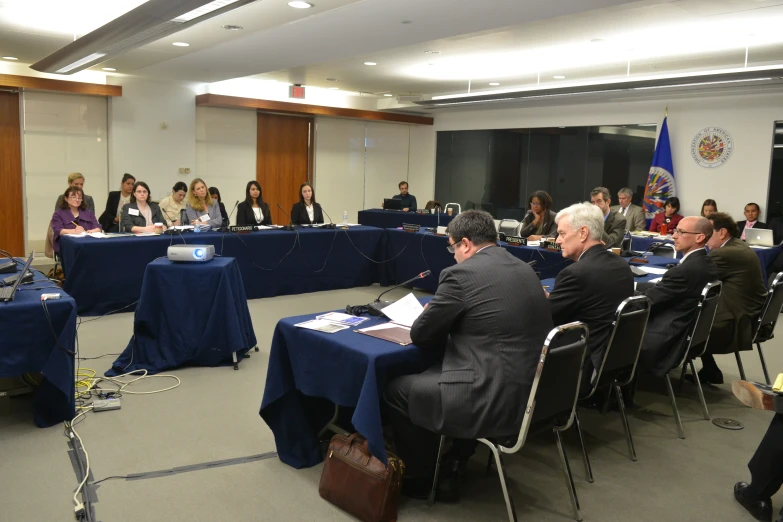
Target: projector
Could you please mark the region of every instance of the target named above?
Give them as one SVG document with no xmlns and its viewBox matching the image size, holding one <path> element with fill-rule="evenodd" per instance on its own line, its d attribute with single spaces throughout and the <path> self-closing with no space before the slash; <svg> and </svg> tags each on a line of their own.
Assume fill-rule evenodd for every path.
<svg viewBox="0 0 783 522">
<path fill-rule="evenodd" d="M 173 245 L 168 247 L 167 256 L 170 261 L 175 262 L 206 262 L 212 260 L 215 254 L 215 250 L 213 245 Z"/>
</svg>

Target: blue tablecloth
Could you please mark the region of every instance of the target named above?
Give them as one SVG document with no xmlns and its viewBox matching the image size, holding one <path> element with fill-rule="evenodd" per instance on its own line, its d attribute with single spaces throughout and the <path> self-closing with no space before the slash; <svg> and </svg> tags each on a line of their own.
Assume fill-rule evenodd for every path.
<svg viewBox="0 0 783 522">
<path fill-rule="evenodd" d="M 144 368 L 151 374 L 185 365 L 214 366 L 230 362 L 234 352 L 240 359 L 256 342 L 241 274 L 235 258 L 221 257 L 205 263 L 174 263 L 166 259 L 155 260 L 147 265 L 141 290 L 141 299 L 134 318 L 134 335 L 126 348 L 105 376 L 113 376 Z"/>
<path fill-rule="evenodd" d="M 366 259 L 381 260 L 384 252 L 383 230 L 369 227 L 353 227 L 349 230 L 336 230 L 301 228 L 296 232 L 277 230 L 263 230 L 241 235 L 215 232 L 174 236 L 131 236 L 105 239 L 61 237 L 61 250 L 66 278 L 64 288 L 75 298 L 79 315 L 99 315 L 126 307 L 123 311 L 133 311 L 132 304 L 138 300 L 145 268 L 148 263 L 166 254 L 169 244 L 210 244 L 215 246 L 216 253 L 237 258 L 247 296 L 251 299 L 371 285 L 380 280 L 380 265 Z"/>
<path fill-rule="evenodd" d="M 388 241 L 386 259 L 395 258 L 393 263 L 389 263 L 389 281 L 400 283 L 426 270 L 431 270 L 431 276 L 413 282 L 413 286 L 434 293 L 437 288 L 441 270 L 456 264 L 454 255 L 449 253 L 446 248 L 448 242 L 446 237 L 423 232 L 414 233 L 393 229 L 387 229 Z M 541 272 L 543 278 L 553 277 L 572 262 L 564 258 L 561 253 L 535 247 L 517 247 L 502 242 L 498 243 L 516 257 L 526 262 L 536 260 L 535 270 Z"/>
<path fill-rule="evenodd" d="M 433 364 L 441 354 L 422 351 L 413 345 L 403 347 L 386 341 L 356 333 L 353 328 L 330 334 L 294 327 L 295 324 L 314 318 L 316 314 L 282 319 L 277 324 L 272 341 L 264 393 L 260 411 L 261 416 L 273 431 L 280 460 L 296 468 L 309 467 L 318 464 L 322 459 L 316 434 L 331 417 L 333 410 L 327 406 L 321 411 L 309 411 L 306 397 L 322 397 L 342 407 L 355 407 L 351 423 L 368 441 L 370 450 L 378 459 L 386 460 L 381 418 L 382 392 L 388 381 L 396 376 L 421 372 Z M 362 328 L 386 321 L 378 318 L 373 318 L 361 324 Z"/>
<path fill-rule="evenodd" d="M 34 280 L 33 284 L 20 286 L 13 302 L 0 303 L 0 377 L 13 377 L 28 373 L 42 372 L 44 378 L 34 395 L 34 423 L 40 427 L 47 427 L 75 417 L 75 400 L 74 357 L 75 345 L 76 323 L 76 302 L 38 271 L 34 271 Z M 61 293 L 61 299 L 45 301 L 51 320 L 51 328 L 46 317 L 40 298 L 42 293 Z M 20 260 L 16 270 L 21 270 L 25 260 Z"/>
<path fill-rule="evenodd" d="M 395 228 L 402 227 L 403 224 L 417 224 L 423 227 L 447 226 L 454 217 L 444 213 L 438 214 L 421 214 L 414 212 L 406 212 L 376 209 L 359 211 L 358 216 L 358 222 L 363 225 L 371 226 L 379 228 Z"/>
</svg>

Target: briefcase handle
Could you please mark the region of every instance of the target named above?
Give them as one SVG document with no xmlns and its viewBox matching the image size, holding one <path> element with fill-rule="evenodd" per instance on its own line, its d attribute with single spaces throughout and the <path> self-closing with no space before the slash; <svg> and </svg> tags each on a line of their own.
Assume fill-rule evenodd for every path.
<svg viewBox="0 0 783 522">
<path fill-rule="evenodd" d="M 351 449 L 353 443 L 356 438 L 359 434 L 357 431 L 349 436 L 346 440 L 345 447 L 344 451 L 342 452 L 344 456 L 348 455 Z M 366 457 L 366 461 L 361 464 L 364 466 L 368 466 L 371 459 L 371 454 L 368 446 L 368 442 L 365 438 L 361 447 Z"/>
</svg>

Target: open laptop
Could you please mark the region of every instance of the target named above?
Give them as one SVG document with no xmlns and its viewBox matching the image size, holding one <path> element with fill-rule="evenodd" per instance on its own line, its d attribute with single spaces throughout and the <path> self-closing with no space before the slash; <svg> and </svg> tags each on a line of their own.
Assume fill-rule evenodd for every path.
<svg viewBox="0 0 783 522">
<path fill-rule="evenodd" d="M 751 228 L 745 230 L 746 242 L 748 246 L 761 246 L 770 247 L 774 246 L 774 242 L 773 231 L 768 229 L 757 229 Z"/>
<path fill-rule="evenodd" d="M 22 269 L 13 286 L 0 288 L 0 302 L 9 302 L 14 300 L 15 295 L 16 291 L 22 282 L 25 277 L 21 277 L 21 276 L 25 274 L 29 268 L 34 257 L 34 252 L 31 253 Z"/>
<path fill-rule="evenodd" d="M 384 210 L 402 210 L 401 201 L 400 199 L 386 198 L 384 200 Z"/>
</svg>

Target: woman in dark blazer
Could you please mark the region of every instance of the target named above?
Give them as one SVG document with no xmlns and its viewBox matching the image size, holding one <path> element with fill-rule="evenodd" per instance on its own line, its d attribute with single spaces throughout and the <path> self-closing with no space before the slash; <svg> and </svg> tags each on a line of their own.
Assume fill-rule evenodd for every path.
<svg viewBox="0 0 783 522">
<path fill-rule="evenodd" d="M 166 230 L 166 222 L 158 204 L 150 201 L 151 196 L 148 185 L 143 180 L 135 183 L 131 197 L 131 202 L 123 207 L 122 211 L 121 228 L 122 232 L 139 233 L 147 233 L 155 231 L 155 223 L 161 223 Z"/>
<path fill-rule="evenodd" d="M 324 223 L 323 214 L 321 207 L 316 201 L 314 191 L 312 187 L 309 183 L 303 183 L 300 187 L 300 201 L 294 204 L 291 211 L 291 225 L 298 225 Z"/>
<path fill-rule="evenodd" d="M 229 217 L 227 213 L 226 209 L 222 201 L 221 195 L 219 191 L 216 187 L 210 187 L 208 190 L 213 200 L 218 202 L 220 211 L 224 226 L 227 227 L 229 226 Z"/>
<path fill-rule="evenodd" d="M 123 206 L 131 201 L 130 199 L 136 179 L 130 174 L 127 173 L 123 175 L 120 191 L 111 191 L 109 193 L 105 209 L 98 220 L 104 232 L 115 232 L 119 231 L 120 218 Z"/>
<path fill-rule="evenodd" d="M 552 204 L 552 198 L 546 191 L 536 191 L 528 198 L 528 212 L 521 224 L 519 232 L 520 237 L 532 240 L 539 240 L 545 237 L 557 237 L 557 226 L 555 222 L 556 213 L 551 210 Z"/>
<path fill-rule="evenodd" d="M 236 226 L 255 225 L 272 225 L 271 213 L 268 204 L 263 201 L 261 186 L 257 181 L 249 181 L 246 187 L 246 197 L 245 201 L 240 203 L 237 210 Z"/>
</svg>

